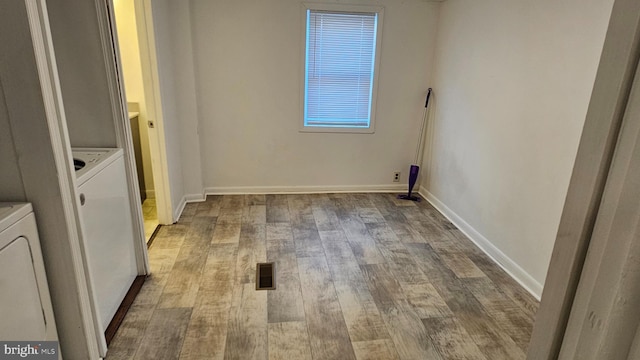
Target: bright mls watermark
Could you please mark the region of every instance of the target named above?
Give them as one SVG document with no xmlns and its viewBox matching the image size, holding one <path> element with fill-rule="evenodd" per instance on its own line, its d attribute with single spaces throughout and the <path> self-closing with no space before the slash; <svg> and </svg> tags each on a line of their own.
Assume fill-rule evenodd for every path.
<svg viewBox="0 0 640 360">
<path fill-rule="evenodd" d="M 37 360 L 57 360 L 59 352 L 59 345 L 57 341 L 0 341 L 0 360 L 26 359 Z"/>
</svg>

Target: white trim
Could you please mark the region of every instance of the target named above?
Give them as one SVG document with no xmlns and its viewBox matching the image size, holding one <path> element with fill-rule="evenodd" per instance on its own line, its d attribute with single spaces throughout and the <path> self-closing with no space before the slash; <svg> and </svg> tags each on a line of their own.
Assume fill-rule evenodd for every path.
<svg viewBox="0 0 640 360">
<path fill-rule="evenodd" d="M 174 216 L 175 221 L 178 221 L 187 203 L 202 202 L 206 200 L 206 196 L 203 192 L 203 194 L 188 194 L 184 196 L 183 197 L 177 207 L 173 214 Z"/>
<path fill-rule="evenodd" d="M 188 194 L 184 196 L 181 202 L 191 203 L 194 202 L 202 202 L 206 200 L 206 194 L 202 193 L 204 194 Z"/>
<path fill-rule="evenodd" d="M 172 202 L 166 147 L 166 139 L 164 125 L 164 117 L 162 105 L 157 54 L 155 44 L 155 33 L 151 0 L 135 0 L 134 2 L 138 35 L 144 92 L 147 109 L 147 121 L 154 121 L 156 127 L 149 129 L 149 141 L 154 185 L 156 192 L 156 205 L 159 222 L 163 224 L 173 223 L 178 219 L 173 217 Z"/>
<path fill-rule="evenodd" d="M 184 196 L 181 200 L 173 214 L 173 217 L 177 223 L 186 205 L 187 201 L 186 196 Z"/>
<path fill-rule="evenodd" d="M 207 187 L 204 191 L 206 195 L 224 195 L 253 194 L 295 194 L 318 193 L 365 193 L 388 192 L 406 192 L 406 185 L 395 184 L 393 185 L 348 185 L 326 186 L 257 186 L 235 187 Z"/>
<path fill-rule="evenodd" d="M 147 199 L 155 199 L 155 190 L 145 190 L 145 194 Z"/>
<path fill-rule="evenodd" d="M 475 229 L 462 218 L 431 193 L 425 188 L 421 186 L 419 193 L 432 205 L 450 221 L 490 258 L 539 301 L 542 293 L 543 285 L 537 281 L 514 261 L 505 254 L 488 239 Z"/>
<path fill-rule="evenodd" d="M 124 150 L 124 158 L 129 196 L 129 202 L 134 230 L 134 246 L 138 275 L 145 275 L 150 273 L 147 250 L 142 210 L 139 202 L 140 194 L 137 182 L 137 169 L 135 165 L 135 160 L 132 137 L 127 108 L 123 83 L 119 80 L 123 78 L 121 67 L 117 66 L 116 62 L 120 63 L 119 47 L 117 41 L 117 28 L 110 26 L 115 23 L 113 10 L 114 6 L 112 0 L 95 0 L 96 10 L 102 45 L 105 68 L 111 103 L 117 145 Z"/>
</svg>

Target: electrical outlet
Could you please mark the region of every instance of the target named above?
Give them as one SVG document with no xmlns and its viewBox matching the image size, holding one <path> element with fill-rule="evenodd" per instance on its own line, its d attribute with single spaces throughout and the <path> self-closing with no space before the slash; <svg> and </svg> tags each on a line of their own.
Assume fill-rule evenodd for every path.
<svg viewBox="0 0 640 360">
<path fill-rule="evenodd" d="M 399 182 L 400 180 L 400 178 L 401 172 L 394 172 L 393 182 Z"/>
</svg>

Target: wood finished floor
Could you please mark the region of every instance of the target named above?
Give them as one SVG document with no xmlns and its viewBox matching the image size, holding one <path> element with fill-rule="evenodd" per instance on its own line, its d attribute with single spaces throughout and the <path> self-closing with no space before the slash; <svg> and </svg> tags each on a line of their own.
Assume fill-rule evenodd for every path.
<svg viewBox="0 0 640 360">
<path fill-rule="evenodd" d="M 418 203 L 396 200 L 393 194 L 315 194 L 311 195 L 273 195 L 209 196 L 206 202 L 188 204 L 177 224 L 161 228 L 149 251 L 152 271 L 110 346 L 106 359 L 377 359 L 524 359 L 538 302 L 476 247 L 454 226 L 425 201 Z M 276 261 L 277 290 L 255 291 L 255 267 L 257 262 Z"/>
</svg>

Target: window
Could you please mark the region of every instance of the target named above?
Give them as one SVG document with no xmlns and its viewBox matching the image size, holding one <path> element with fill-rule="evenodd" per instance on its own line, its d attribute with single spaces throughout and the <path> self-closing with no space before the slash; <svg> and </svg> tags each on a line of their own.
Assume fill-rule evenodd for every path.
<svg viewBox="0 0 640 360">
<path fill-rule="evenodd" d="M 305 4 L 305 34 L 303 114 L 303 124 L 301 130 L 306 131 L 343 132 L 373 132 L 375 107 L 377 68 L 379 58 L 380 38 L 382 19 L 382 8 L 356 6 Z"/>
</svg>

